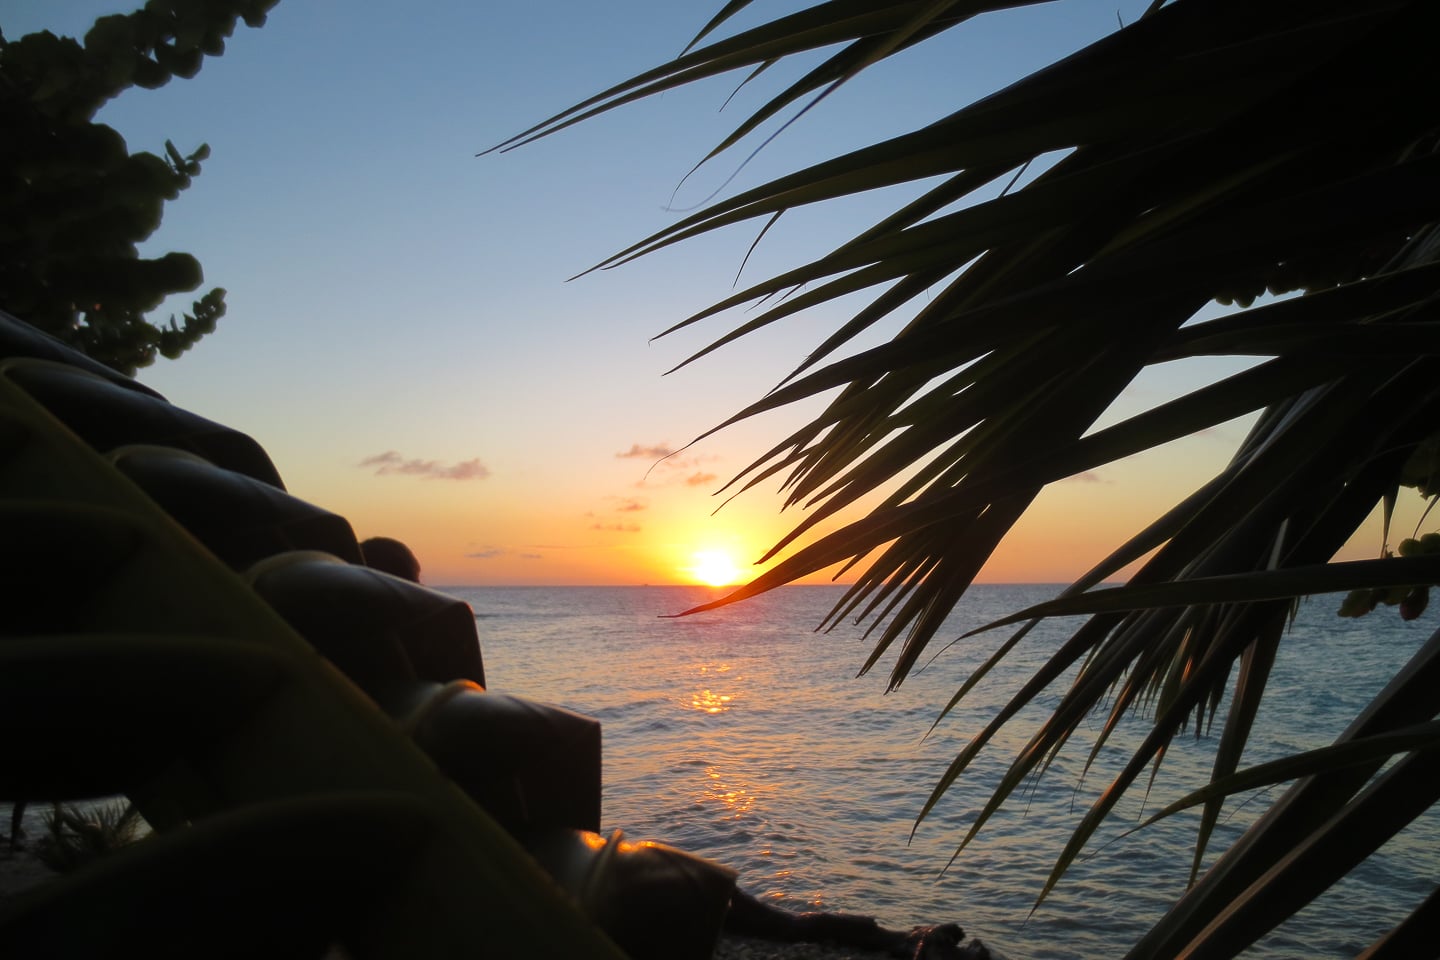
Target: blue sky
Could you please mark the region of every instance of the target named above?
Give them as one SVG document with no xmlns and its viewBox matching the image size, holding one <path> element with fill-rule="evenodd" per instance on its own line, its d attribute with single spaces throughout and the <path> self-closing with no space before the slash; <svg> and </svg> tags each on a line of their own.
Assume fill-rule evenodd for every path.
<svg viewBox="0 0 1440 960">
<path fill-rule="evenodd" d="M 720 547 L 750 560 L 790 525 L 767 492 L 751 494 L 712 517 L 714 489 L 782 435 L 786 415 L 732 429 L 648 473 L 655 450 L 678 447 L 770 388 L 819 338 L 838 313 L 806 315 L 667 377 L 662 372 L 727 329 L 730 317 L 651 343 L 668 325 L 728 294 L 755 230 L 741 227 L 604 273 L 566 279 L 665 224 L 721 187 L 731 192 L 843 150 L 927 123 L 1137 16 L 1144 4 L 1072 0 L 985 17 L 864 76 L 802 119 L 742 168 L 745 150 L 716 160 L 679 187 L 686 172 L 779 82 L 758 85 L 719 112 L 739 78 L 728 77 L 629 106 L 509 154 L 475 155 L 555 111 L 677 54 L 720 5 L 714 2 L 352 4 L 331 0 L 283 0 L 260 30 L 239 27 L 222 58 L 208 60 L 196 79 L 123 94 L 100 115 L 138 149 L 212 147 L 195 185 L 171 205 L 147 252 L 191 251 L 229 296 L 220 329 L 177 362 L 160 361 L 139 377 L 181 405 L 250 433 L 269 449 L 292 492 L 349 516 L 361 536 L 382 532 L 414 541 L 437 583 L 665 581 L 693 550 Z M 751 278 L 792 265 L 867 226 L 895 200 L 880 196 L 786 218 L 746 266 Z M 134 5 L 76 0 L 6 0 L 0 25 L 11 39 L 38 28 L 81 36 L 98 15 Z M 756 4 L 751 23 L 794 7 Z M 1054 530 L 1061 513 L 1035 521 Z"/>
</svg>

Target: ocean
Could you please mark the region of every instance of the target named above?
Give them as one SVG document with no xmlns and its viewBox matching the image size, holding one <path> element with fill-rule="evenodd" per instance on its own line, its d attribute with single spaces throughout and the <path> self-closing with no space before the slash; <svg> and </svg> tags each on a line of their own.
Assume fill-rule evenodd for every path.
<svg viewBox="0 0 1440 960">
<path fill-rule="evenodd" d="M 791 908 L 869 913 L 894 926 L 953 921 L 1013 958 L 1119 957 L 1186 887 L 1196 817 L 1187 813 L 1126 836 L 1139 818 L 1204 782 L 1213 742 L 1187 735 L 1175 741 L 1147 797 L 1128 798 L 1045 902 L 1031 911 L 1062 843 L 1114 768 L 1114 750 L 1081 779 L 1089 744 L 1083 729 L 1047 774 L 1010 802 L 952 864 L 959 840 L 1027 734 L 1017 726 L 997 741 L 916 829 L 916 815 L 950 759 L 1076 622 L 1055 621 L 1035 630 L 962 708 L 936 725 L 937 714 L 958 686 L 1008 632 L 1000 631 L 946 646 L 895 692 L 885 693 L 891 658 L 857 677 L 870 647 L 853 623 L 823 634 L 814 629 L 844 588 L 795 585 L 716 611 L 680 619 L 664 618 L 720 594 L 704 587 L 450 588 L 474 607 L 491 689 L 562 706 L 599 719 L 603 726 L 603 828 L 680 847 L 736 868 L 743 888 Z M 1408 624 L 1387 607 L 1359 620 L 1337 618 L 1338 597 L 1307 600 L 1283 646 L 1244 765 L 1329 742 L 1440 623 L 1436 610 Z M 1432 891 L 1440 864 L 1440 818 L 1433 810 L 1249 954 L 1264 957 L 1352 957 Z M 977 586 L 948 622 L 940 641 L 1055 594 L 1055 586 Z M 1207 862 L 1260 813 L 1276 789 L 1229 804 Z"/>
</svg>

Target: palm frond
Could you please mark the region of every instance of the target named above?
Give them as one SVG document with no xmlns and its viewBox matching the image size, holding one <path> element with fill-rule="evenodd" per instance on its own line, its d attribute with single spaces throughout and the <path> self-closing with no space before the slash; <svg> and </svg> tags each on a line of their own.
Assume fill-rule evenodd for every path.
<svg viewBox="0 0 1440 960">
<path fill-rule="evenodd" d="M 943 707 L 949 715 L 1040 620 L 1088 615 L 955 758 L 924 805 L 922 820 L 1021 710 L 1055 687 L 1060 702 L 1015 756 L 959 845 L 962 850 L 1029 777 L 1044 772 L 1084 718 L 1110 704 L 1091 762 L 1127 712 L 1153 710 L 1151 729 L 1080 823 L 1040 895 L 1050 891 L 1129 788 L 1159 766 L 1176 734 L 1222 722 L 1193 858 L 1198 868 L 1241 758 L 1296 596 L 1333 591 L 1407 589 L 1440 582 L 1433 555 L 1335 563 L 1336 554 L 1378 504 L 1390 515 L 1401 483 L 1437 486 L 1415 466 L 1440 421 L 1440 114 L 1426 97 L 1436 11 L 1423 1 L 1180 0 L 1153 3 L 1135 24 L 928 125 L 724 198 L 597 263 L 608 269 L 703 234 L 884 188 L 913 184 L 916 197 L 829 250 L 678 321 L 667 334 L 758 301 L 759 311 L 693 354 L 688 364 L 747 334 L 847 296 L 869 298 L 770 392 L 715 429 L 799 402 L 826 398 L 820 413 L 751 463 L 730 485 L 737 492 L 778 480 L 788 505 L 808 512 L 770 553 L 776 565 L 712 606 L 738 601 L 837 565 L 856 577 L 826 623 L 853 616 L 871 622 L 869 668 L 892 654 L 891 686 L 904 681 L 1002 539 L 1045 486 L 1247 415 L 1254 423 L 1227 465 L 1105 557 L 1057 599 L 987 625 L 1017 627 Z M 1285 771 L 1312 770 L 1237 847 L 1224 854 L 1133 956 L 1229 955 L 1336 877 L 1433 797 L 1434 750 L 1420 746 L 1379 776 L 1352 751 L 1399 726 L 1370 727 L 1365 714 L 1336 750 L 1295 760 Z M 730 2 L 681 58 L 602 93 L 500 145 L 505 150 L 640 97 L 735 69 L 760 70 L 793 55 L 833 46 L 828 58 L 755 109 L 702 162 L 736 147 L 788 110 L 802 112 L 872 64 L 1007 3 L 829 1 L 723 39 L 711 39 L 746 3 Z M 1140 373 L 1173 359 L 1246 357 L 1251 367 L 1101 427 Z M 1398 678 L 1405 694 L 1381 694 L 1375 711 L 1399 697 L 1431 720 L 1436 698 Z M 899 329 L 886 344 L 854 350 L 855 338 L 885 322 Z M 1348 848 L 1328 818 L 1375 834 Z M 1270 872 L 1295 879 L 1283 902 L 1275 898 Z M 1218 319 L 1200 313 L 1216 300 L 1239 308 Z M 1124 588 L 1099 587 L 1138 563 Z M 860 502 L 879 502 L 862 517 L 847 519 Z"/>
</svg>

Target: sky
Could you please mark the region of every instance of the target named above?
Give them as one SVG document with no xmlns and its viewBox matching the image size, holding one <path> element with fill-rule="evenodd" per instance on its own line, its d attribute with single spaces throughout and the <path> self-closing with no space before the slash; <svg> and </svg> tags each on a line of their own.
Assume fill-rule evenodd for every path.
<svg viewBox="0 0 1440 960">
<path fill-rule="evenodd" d="M 171 204 L 144 253 L 193 252 L 205 267 L 206 285 L 226 287 L 228 312 L 217 330 L 177 361 L 160 360 L 138 377 L 180 406 L 250 434 L 267 449 L 291 493 L 348 517 L 358 536 L 391 535 L 412 544 L 432 585 L 693 583 L 698 553 L 728 556 L 744 570 L 801 518 L 763 486 L 721 506 L 716 490 L 798 424 L 804 411 L 782 412 L 726 430 L 663 460 L 773 386 L 841 318 L 835 307 L 802 316 L 666 376 L 665 372 L 742 318 L 732 314 L 656 341 L 656 333 L 729 294 L 756 229 L 727 230 L 615 269 L 569 279 L 720 192 L 721 197 L 836 153 L 926 124 L 1137 17 L 1145 2 L 1070 0 L 986 17 L 878 67 L 808 114 L 746 164 L 740 152 L 685 175 L 772 86 L 744 92 L 721 112 L 739 77 L 722 78 L 631 105 L 510 153 L 476 155 L 563 108 L 676 55 L 721 4 L 672 0 L 354 3 L 350 0 L 282 0 L 260 30 L 239 26 L 221 58 L 209 58 L 197 78 L 124 93 L 100 113 L 137 150 L 161 153 L 168 138 L 185 154 L 206 142 L 213 152 L 192 187 Z M 1052 485 L 997 553 L 980 580 L 1056 583 L 1074 577 L 1214 472 L 1244 433 L 1235 423 L 1109 469 Z M 769 234 L 744 269 L 751 280 L 799 263 L 870 225 L 896 201 L 880 196 L 809 213 Z M 0 26 L 9 39 L 40 29 L 81 37 L 97 16 L 137 5 L 99 0 L 0 0 Z M 1137 383 L 1134 402 L 1150 405 L 1207 372 L 1166 370 Z M 750 23 L 793 7 L 759 2 Z"/>
</svg>

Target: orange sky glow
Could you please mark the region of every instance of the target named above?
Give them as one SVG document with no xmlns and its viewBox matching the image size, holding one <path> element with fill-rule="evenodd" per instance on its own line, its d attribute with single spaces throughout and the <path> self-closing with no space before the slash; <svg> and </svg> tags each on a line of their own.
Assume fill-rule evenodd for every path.
<svg viewBox="0 0 1440 960">
<path fill-rule="evenodd" d="M 808 311 L 740 339 L 672 374 L 667 372 L 752 315 L 736 310 L 658 339 L 655 335 L 732 292 L 742 266 L 747 282 L 788 270 L 891 213 L 894 196 L 791 211 L 758 243 L 750 226 L 685 241 L 617 269 L 574 276 L 707 200 L 872 142 L 918 128 L 1117 27 L 1114 4 L 1078 3 L 1042 17 L 1022 10 L 969 24 L 856 81 L 749 160 L 723 159 L 686 172 L 770 93 L 732 77 L 642 101 L 511 153 L 476 156 L 487 147 L 616 81 L 671 57 L 713 14 L 711 6 L 637 1 L 621 17 L 569 0 L 542 18 L 525 5 L 438 4 L 424 16 L 338 17 L 328 4 L 279 3 L 262 30 L 239 30 L 195 78 L 117 97 L 98 115 L 137 150 L 212 148 L 202 176 L 172 204 L 146 252 L 192 251 L 204 265 L 206 285 L 225 285 L 229 310 L 217 329 L 183 357 L 142 370 L 138 378 L 180 406 L 251 435 L 268 450 L 290 492 L 347 518 L 358 536 L 391 535 L 411 544 L 432 586 L 673 584 L 730 578 L 696 560 L 703 552 L 729 559 L 741 576 L 805 515 L 784 511 L 773 481 L 728 501 L 715 491 L 819 410 L 778 411 L 684 445 L 763 395 L 855 311 L 853 302 Z M 1243 424 L 1226 424 L 1157 451 L 1050 485 L 979 575 L 984 582 L 1069 582 L 1216 472 L 1244 436 Z M 6 10 L 7 36 L 43 29 L 81 36 L 97 16 L 135 7 L 117 0 L 15 0 Z M 1171 365 L 1139 379 L 1125 417 L 1216 377 L 1216 367 Z M 1378 519 L 1356 538 L 1351 554 L 1374 557 L 1382 543 Z M 424 66 L 376 71 L 406 51 Z"/>
<path fill-rule="evenodd" d="M 753 563 L 803 515 L 779 512 L 777 499 L 757 490 L 712 514 L 705 494 L 621 501 L 611 514 L 599 514 L 580 503 L 547 511 L 539 521 L 533 508 L 517 503 L 513 532 L 494 520 L 512 510 L 460 485 L 430 487 L 420 496 L 412 482 L 409 497 L 366 501 L 339 488 L 317 498 L 350 518 L 360 537 L 402 530 L 422 560 L 425 581 L 435 585 L 589 585 L 738 583 L 767 568 Z M 1189 491 L 1184 482 L 1155 465 L 1135 464 L 1057 483 L 1047 489 L 1002 543 L 978 579 L 994 583 L 1060 583 L 1072 581 Z M 1341 555 L 1349 560 L 1378 555 L 1382 540 L 1379 515 L 1371 519 Z M 1420 504 L 1407 502 L 1390 540 L 1398 541 L 1419 518 Z M 809 583 L 830 582 L 836 571 L 828 569 L 804 579 Z M 735 566 L 729 577 L 715 570 L 726 561 Z M 488 539 L 464 537 L 467 524 Z"/>
</svg>

